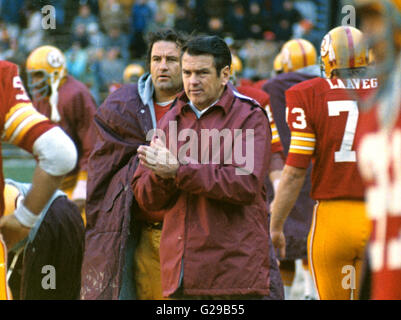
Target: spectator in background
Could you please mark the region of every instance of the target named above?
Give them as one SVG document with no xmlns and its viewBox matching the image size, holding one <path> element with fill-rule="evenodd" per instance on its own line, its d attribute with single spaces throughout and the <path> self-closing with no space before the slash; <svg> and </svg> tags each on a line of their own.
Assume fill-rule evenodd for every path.
<svg viewBox="0 0 401 320">
<path fill-rule="evenodd" d="M 103 86 L 103 90 L 108 90 L 109 86 L 115 83 L 122 83 L 122 76 L 124 71 L 125 65 L 124 61 L 121 57 L 118 48 L 114 47 L 108 49 L 105 53 L 104 57 L 99 61 L 100 73 L 99 75 Z"/>
<path fill-rule="evenodd" d="M 293 0 L 287 0 L 283 2 L 283 11 L 278 15 L 276 29 L 275 27 L 276 40 L 281 41 L 286 41 L 290 39 L 292 35 L 293 25 L 298 22 L 302 19 L 302 17 L 298 10 L 294 8 Z"/>
<path fill-rule="evenodd" d="M 120 3 L 116 0 L 105 0 L 103 4 L 100 13 L 101 24 L 107 33 L 113 26 L 118 26 L 120 30 L 126 30 L 127 28 L 128 18 L 125 13 Z"/>
<path fill-rule="evenodd" d="M 65 53 L 67 67 L 68 71 L 73 77 L 82 82 L 86 83 L 85 79 L 87 74 L 88 60 L 88 54 L 85 49 L 89 42 L 85 39 L 76 39 L 72 44 L 72 45 Z"/>
<path fill-rule="evenodd" d="M 35 10 L 35 7 L 31 4 L 27 4 L 25 10 L 25 14 L 27 21 L 27 28 L 22 31 L 22 35 L 20 39 L 20 44 L 25 52 L 29 52 L 38 47 L 42 44 L 44 36 L 44 31 L 42 27 L 42 15 L 40 11 Z"/>
<path fill-rule="evenodd" d="M 79 23 L 81 24 L 76 24 L 76 25 L 71 36 L 71 42 L 79 41 L 80 42 L 85 43 L 85 48 L 88 44 L 88 37 L 85 24 Z"/>
<path fill-rule="evenodd" d="M 132 8 L 130 20 L 131 29 L 132 33 L 131 32 L 132 37 L 130 42 L 134 57 L 142 57 L 146 52 L 146 44 L 144 39 L 144 35 L 150 22 L 153 20 L 154 14 L 152 9 L 147 0 L 137 0 Z"/>
<path fill-rule="evenodd" d="M 25 1 L 23 0 L 0 0 L 0 15 L 1 19 L 5 21 L 9 30 L 11 36 L 16 38 L 19 32 L 21 24 L 22 24 L 21 17 L 23 17 L 23 9 Z"/>
<path fill-rule="evenodd" d="M 173 27 L 177 12 L 177 5 L 176 0 L 168 0 L 164 1 L 161 1 L 160 4 L 158 12 L 159 11 L 160 11 L 164 13 L 164 17 L 163 26 L 166 27 Z"/>
<path fill-rule="evenodd" d="M 120 25 L 111 25 L 107 35 L 105 39 L 105 41 L 104 45 L 106 50 L 111 49 L 113 48 L 123 60 L 124 64 L 128 64 L 130 54 L 129 53 L 129 40 L 127 36 L 123 33 L 119 26 Z"/>
<path fill-rule="evenodd" d="M 104 47 L 106 41 L 105 36 L 99 29 L 99 25 L 96 23 L 90 23 L 87 28 L 88 42 L 89 47 L 95 49 Z"/>
<path fill-rule="evenodd" d="M 174 28 L 179 31 L 184 31 L 188 33 L 190 33 L 194 30 L 195 26 L 193 20 L 194 22 L 194 16 L 191 10 L 186 6 L 178 6 L 177 9 L 175 23 Z"/>
<path fill-rule="evenodd" d="M 98 23 L 97 17 L 91 13 L 91 9 L 89 5 L 85 3 L 81 5 L 80 5 L 79 9 L 78 14 L 73 20 L 72 25 L 72 30 L 74 31 L 78 25 L 82 24 L 85 25 L 85 29 L 91 23 Z"/>
<path fill-rule="evenodd" d="M 241 3 L 236 3 L 232 9 L 228 17 L 228 27 L 230 32 L 232 32 L 233 37 L 237 40 L 241 40 L 245 39 L 249 37 L 249 31 L 248 20 L 246 16 L 246 10 L 243 4 Z"/>
<path fill-rule="evenodd" d="M 210 17 L 208 21 L 208 32 L 209 34 L 218 36 L 222 38 L 223 38 L 224 28 L 224 22 L 222 18 L 217 16 L 212 16 L 214 17 Z"/>
<path fill-rule="evenodd" d="M 8 32 L 6 24 L 5 25 L 4 21 L 0 21 L 0 56 L 1 60 L 5 60 L 9 56 L 10 44 L 11 40 Z"/>
<path fill-rule="evenodd" d="M 263 32 L 267 30 L 268 29 L 266 21 L 266 17 L 262 16 L 262 11 L 259 3 L 257 2 L 251 2 L 249 8 L 249 12 L 247 15 L 248 33 L 248 37 L 255 39 L 263 39 Z"/>
</svg>

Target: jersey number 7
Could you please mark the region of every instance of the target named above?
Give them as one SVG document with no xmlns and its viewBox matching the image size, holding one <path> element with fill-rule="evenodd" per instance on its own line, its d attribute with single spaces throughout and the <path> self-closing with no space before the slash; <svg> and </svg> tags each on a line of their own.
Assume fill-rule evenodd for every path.
<svg viewBox="0 0 401 320">
<path fill-rule="evenodd" d="M 348 115 L 345 127 L 345 130 L 340 148 L 340 150 L 335 152 L 335 162 L 356 162 L 356 153 L 353 149 L 352 151 L 359 113 L 358 109 L 357 102 L 352 100 L 341 100 L 337 101 L 328 101 L 328 116 L 339 116 L 341 112 L 348 112 Z"/>
</svg>

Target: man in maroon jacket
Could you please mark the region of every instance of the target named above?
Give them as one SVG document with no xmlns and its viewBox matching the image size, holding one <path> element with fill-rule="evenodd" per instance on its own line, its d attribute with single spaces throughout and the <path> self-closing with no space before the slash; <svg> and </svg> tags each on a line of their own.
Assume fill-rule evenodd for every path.
<svg viewBox="0 0 401 320">
<path fill-rule="evenodd" d="M 269 294 L 269 281 L 268 214 L 265 199 L 264 180 L 268 172 L 271 137 L 268 119 L 263 109 L 250 98 L 240 95 L 227 86 L 230 76 L 231 54 L 225 42 L 216 36 L 201 36 L 191 40 L 184 46 L 181 61 L 184 88 L 185 92 L 178 97 L 175 104 L 160 122 L 150 145 L 137 148 L 140 162 L 132 183 L 134 193 L 140 207 L 148 211 L 165 210 L 160 246 L 160 258 L 163 295 L 181 299 L 194 298 L 263 299 Z M 224 141 L 224 146 L 220 145 L 221 137 Z"/>
<path fill-rule="evenodd" d="M 171 29 L 154 30 L 148 34 L 148 54 L 147 61 L 150 71 L 142 75 L 136 84 L 126 84 L 108 96 L 95 115 L 96 143 L 89 160 L 88 171 L 88 191 L 86 211 L 87 219 L 85 250 L 82 271 L 81 299 L 162 299 L 159 264 L 159 242 L 163 217 L 160 213 L 140 210 L 130 187 L 131 179 L 137 167 L 136 155 L 138 146 L 146 143 L 146 136 L 149 131 L 158 127 L 157 122 L 170 107 L 176 96 L 182 89 L 182 84 L 180 62 L 181 48 L 185 38 Z"/>
</svg>

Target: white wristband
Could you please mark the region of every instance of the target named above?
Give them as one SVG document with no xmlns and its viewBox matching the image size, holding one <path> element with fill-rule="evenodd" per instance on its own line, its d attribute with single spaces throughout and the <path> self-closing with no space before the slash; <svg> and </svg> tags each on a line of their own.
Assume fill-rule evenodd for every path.
<svg viewBox="0 0 401 320">
<path fill-rule="evenodd" d="M 36 215 L 32 213 L 25 207 L 23 203 L 21 203 L 15 211 L 14 214 L 18 221 L 23 225 L 29 228 L 32 228 L 39 219 L 39 215 Z"/>
</svg>

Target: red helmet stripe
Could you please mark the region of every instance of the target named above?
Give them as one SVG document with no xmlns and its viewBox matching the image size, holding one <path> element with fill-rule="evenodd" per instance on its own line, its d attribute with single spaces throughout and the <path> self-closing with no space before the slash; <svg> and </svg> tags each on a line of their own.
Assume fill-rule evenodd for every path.
<svg viewBox="0 0 401 320">
<path fill-rule="evenodd" d="M 303 62 L 305 68 L 307 65 L 307 58 L 306 54 L 305 49 L 301 41 L 297 39 L 298 40 L 296 40 L 300 47 L 302 52 L 303 58 Z"/>
<path fill-rule="evenodd" d="M 345 27 L 345 31 L 347 36 L 349 53 L 350 55 L 349 60 L 349 64 L 350 68 L 356 67 L 355 66 L 355 52 L 354 43 L 351 31 L 349 27 Z"/>
</svg>

